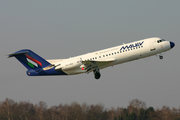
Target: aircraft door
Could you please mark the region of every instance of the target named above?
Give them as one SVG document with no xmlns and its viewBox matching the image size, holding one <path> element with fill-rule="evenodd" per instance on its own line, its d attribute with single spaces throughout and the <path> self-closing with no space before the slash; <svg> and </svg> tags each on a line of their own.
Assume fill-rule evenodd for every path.
<svg viewBox="0 0 180 120">
<path fill-rule="evenodd" d="M 150 51 L 154 51 L 156 49 L 153 42 L 151 42 L 149 43 L 150 47 Z"/>
</svg>

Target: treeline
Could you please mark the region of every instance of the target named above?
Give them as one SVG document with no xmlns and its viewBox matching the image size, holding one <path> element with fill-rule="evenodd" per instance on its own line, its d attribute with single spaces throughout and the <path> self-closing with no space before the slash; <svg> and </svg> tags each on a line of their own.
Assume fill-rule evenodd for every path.
<svg viewBox="0 0 180 120">
<path fill-rule="evenodd" d="M 169 107 L 165 106 L 164 106 L 160 109 L 156 109 L 156 110 L 152 107 L 146 108 L 146 103 L 141 101 L 137 99 L 135 99 L 129 102 L 129 104 L 126 108 L 120 107 L 107 109 L 101 104 L 91 105 L 85 104 L 87 103 L 79 104 L 77 102 L 73 102 L 70 104 L 61 104 L 57 106 L 53 106 L 48 108 L 45 102 L 41 101 L 37 104 L 33 104 L 27 101 L 25 101 L 15 102 L 14 100 L 6 98 L 4 101 L 0 101 L 0 120 L 180 120 L 180 108 L 177 109 L 175 108 L 170 109 Z"/>
</svg>

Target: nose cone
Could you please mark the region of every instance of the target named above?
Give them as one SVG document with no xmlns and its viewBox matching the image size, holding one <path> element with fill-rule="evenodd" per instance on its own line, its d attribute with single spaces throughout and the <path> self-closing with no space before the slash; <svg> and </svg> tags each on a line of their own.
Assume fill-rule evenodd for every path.
<svg viewBox="0 0 180 120">
<path fill-rule="evenodd" d="M 172 42 L 170 42 L 171 49 L 176 45 Z"/>
</svg>

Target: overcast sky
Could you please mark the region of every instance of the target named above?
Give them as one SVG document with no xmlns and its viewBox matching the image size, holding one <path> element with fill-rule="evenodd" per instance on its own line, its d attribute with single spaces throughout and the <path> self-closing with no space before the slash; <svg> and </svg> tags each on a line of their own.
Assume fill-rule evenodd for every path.
<svg viewBox="0 0 180 120">
<path fill-rule="evenodd" d="M 43 101 L 47 103 L 48 107 L 55 105 L 70 103 L 75 101 L 81 104 L 85 102 L 89 104 L 95 104 L 102 103 L 106 108 L 117 107 L 127 107 L 130 101 L 137 98 L 147 103 L 147 107 L 151 106 L 155 108 L 160 108 L 164 105 L 177 108 L 180 106 L 180 63 L 180 52 L 179 48 L 180 40 L 180 0 L 153 0 L 149 1 L 139 0 L 126 0 L 111 1 L 107 0 L 95 1 L 90 1 L 78 0 L 74 1 L 48 0 L 32 0 L 28 1 L 20 0 L 0 0 L 0 57 L 0 101 L 10 98 L 17 102 L 22 101 L 29 101 L 34 104 Z M 163 54 L 165 59 L 161 60 L 156 56 L 118 65 L 104 69 L 100 71 L 102 76 L 99 80 L 95 80 L 93 73 L 68 76 L 57 76 L 35 77 L 30 77 L 26 75 L 26 68 L 22 65 L 14 58 L 7 58 L 7 54 L 12 53 L 25 48 L 30 49 L 46 59 L 62 58 L 67 58 L 82 54 L 115 46 L 151 37 L 161 37 L 176 44 L 175 48 Z"/>
</svg>

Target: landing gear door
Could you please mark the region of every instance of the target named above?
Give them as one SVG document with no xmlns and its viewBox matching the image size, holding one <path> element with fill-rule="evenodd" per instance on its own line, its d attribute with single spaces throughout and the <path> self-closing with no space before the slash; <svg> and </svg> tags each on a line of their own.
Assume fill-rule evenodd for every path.
<svg viewBox="0 0 180 120">
<path fill-rule="evenodd" d="M 156 49 L 153 42 L 151 42 L 149 43 L 150 47 L 150 51 L 152 51 L 156 50 Z"/>
</svg>

